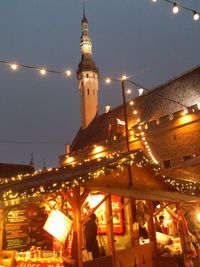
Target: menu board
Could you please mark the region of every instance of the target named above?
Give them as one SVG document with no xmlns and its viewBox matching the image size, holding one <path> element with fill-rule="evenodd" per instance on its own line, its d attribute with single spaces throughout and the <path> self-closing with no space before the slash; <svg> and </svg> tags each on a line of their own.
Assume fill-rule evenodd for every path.
<svg viewBox="0 0 200 267">
<path fill-rule="evenodd" d="M 4 222 L 3 243 L 3 249 L 10 250 L 22 248 L 27 248 L 27 246 L 30 242 L 29 233 L 29 224 L 30 220 L 29 220 L 27 212 L 28 212 L 26 208 L 22 208 L 24 209 L 11 209 L 6 212 L 8 213 L 5 213 Z"/>
<path fill-rule="evenodd" d="M 4 219 L 3 242 L 3 249 L 10 250 L 25 250 L 29 249 L 33 245 L 42 246 L 46 243 L 45 248 L 49 248 L 52 242 L 51 237 L 47 235 L 43 229 L 44 224 L 46 220 L 46 216 L 42 210 L 35 205 L 29 205 L 29 206 L 13 208 L 10 209 L 5 212 Z"/>
</svg>

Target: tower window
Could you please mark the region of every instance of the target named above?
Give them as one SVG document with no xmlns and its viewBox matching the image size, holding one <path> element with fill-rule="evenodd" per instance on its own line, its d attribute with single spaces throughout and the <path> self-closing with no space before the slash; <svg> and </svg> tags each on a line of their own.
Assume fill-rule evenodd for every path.
<svg viewBox="0 0 200 267">
<path fill-rule="evenodd" d="M 185 155 L 187 156 L 183 156 L 183 160 L 185 161 L 188 160 L 189 160 L 193 157 L 190 155 Z"/>
<path fill-rule="evenodd" d="M 93 90 L 93 95 L 95 95 L 95 90 Z"/>
<path fill-rule="evenodd" d="M 87 93 L 89 96 L 89 89 L 87 89 Z"/>
<path fill-rule="evenodd" d="M 164 161 L 163 162 L 164 168 L 166 169 L 171 167 L 171 161 L 170 160 L 166 160 Z"/>
<path fill-rule="evenodd" d="M 86 75 L 86 78 L 89 78 L 88 72 Z"/>
</svg>

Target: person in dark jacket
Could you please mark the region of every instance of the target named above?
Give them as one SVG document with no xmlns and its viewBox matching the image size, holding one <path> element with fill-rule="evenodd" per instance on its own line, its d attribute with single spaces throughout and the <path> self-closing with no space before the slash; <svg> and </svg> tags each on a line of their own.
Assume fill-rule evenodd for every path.
<svg viewBox="0 0 200 267">
<path fill-rule="evenodd" d="M 93 214 L 91 214 L 88 220 L 85 225 L 85 234 L 86 248 L 88 252 L 92 252 L 92 254 L 93 258 L 97 258 L 99 255 L 99 251 L 97 239 L 96 240 L 97 235 L 97 231 L 96 216 L 94 212 Z"/>
</svg>

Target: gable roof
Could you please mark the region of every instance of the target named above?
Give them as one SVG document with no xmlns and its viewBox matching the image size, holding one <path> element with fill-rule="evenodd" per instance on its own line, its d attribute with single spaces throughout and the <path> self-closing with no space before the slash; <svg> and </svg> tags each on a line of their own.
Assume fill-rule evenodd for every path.
<svg viewBox="0 0 200 267">
<path fill-rule="evenodd" d="M 199 66 L 181 75 L 176 77 L 173 79 L 154 88 L 149 92 L 145 94 L 134 99 L 134 106 L 137 110 L 141 121 L 145 122 L 149 122 L 155 120 L 159 118 L 181 110 L 185 107 L 189 107 L 197 104 L 200 100 L 200 66 Z M 71 151 L 75 151 L 81 148 L 95 144 L 104 140 L 108 139 L 109 135 L 109 129 L 112 129 L 112 132 L 117 132 L 117 118 L 123 120 L 123 106 L 121 105 L 111 110 L 107 113 L 95 117 L 94 119 L 86 129 L 80 129 L 77 134 L 71 146 Z M 127 111 L 129 120 L 133 118 L 132 110 L 128 104 L 127 106 Z"/>
<path fill-rule="evenodd" d="M 0 177 L 6 178 L 14 176 L 21 174 L 32 173 L 34 172 L 34 168 L 30 165 L 14 164 L 4 163 L 0 163 Z"/>
</svg>

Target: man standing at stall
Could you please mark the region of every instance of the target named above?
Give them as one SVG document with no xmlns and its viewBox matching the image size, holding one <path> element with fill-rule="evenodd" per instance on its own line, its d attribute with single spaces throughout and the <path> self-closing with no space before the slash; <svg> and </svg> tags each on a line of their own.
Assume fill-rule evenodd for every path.
<svg viewBox="0 0 200 267">
<path fill-rule="evenodd" d="M 85 236 L 86 248 L 88 252 L 92 252 L 92 254 L 93 258 L 97 258 L 99 255 L 99 251 L 97 239 L 96 240 L 97 234 L 97 230 L 96 217 L 95 213 L 92 213 L 89 218 L 85 225 Z"/>
</svg>

